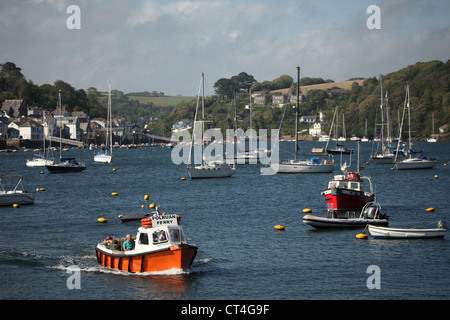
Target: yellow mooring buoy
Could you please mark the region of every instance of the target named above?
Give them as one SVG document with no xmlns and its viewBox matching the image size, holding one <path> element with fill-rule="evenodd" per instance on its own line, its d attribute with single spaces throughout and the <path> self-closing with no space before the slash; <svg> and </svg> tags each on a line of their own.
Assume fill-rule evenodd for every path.
<svg viewBox="0 0 450 320">
<path fill-rule="evenodd" d="M 155 203 L 151 203 L 149 206 L 149 208 L 155 208 L 156 204 L 155 206 Z"/>
<path fill-rule="evenodd" d="M 144 195 L 144 200 L 149 200 L 149 195 Z"/>
<path fill-rule="evenodd" d="M 181 178 L 182 182 L 183 181 L 187 179 L 184 177 Z"/>
<path fill-rule="evenodd" d="M 276 230 L 281 231 L 285 230 L 285 227 L 281 225 L 275 225 L 274 228 Z"/>
<path fill-rule="evenodd" d="M 434 208 L 430 207 L 428 208 L 426 208 L 425 211 L 428 212 L 433 212 L 434 210 Z"/>
<path fill-rule="evenodd" d="M 304 210 L 303 208 L 303 213 L 311 213 L 312 211 L 313 210 L 309 208 L 305 208 Z"/>
<path fill-rule="evenodd" d="M 437 179 L 438 179 L 438 175 L 434 175 L 434 178 Z"/>
<path fill-rule="evenodd" d="M 116 192 L 112 192 L 111 194 L 112 196 L 116 196 L 119 194 Z"/>
<path fill-rule="evenodd" d="M 17 203 L 15 203 L 14 205 L 13 203 L 13 208 L 18 208 L 21 206 Z"/>
<path fill-rule="evenodd" d="M 98 223 L 107 223 L 107 219 L 105 218 L 98 218 Z"/>
<path fill-rule="evenodd" d="M 356 235 L 356 239 L 366 239 L 368 238 L 367 234 L 363 233 L 358 234 Z"/>
</svg>

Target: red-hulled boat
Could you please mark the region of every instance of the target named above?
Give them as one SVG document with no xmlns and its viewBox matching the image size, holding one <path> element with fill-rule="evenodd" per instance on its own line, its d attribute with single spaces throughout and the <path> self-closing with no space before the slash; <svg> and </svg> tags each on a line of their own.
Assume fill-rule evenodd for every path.
<svg viewBox="0 0 450 320">
<path fill-rule="evenodd" d="M 180 216 L 157 213 L 152 216 L 141 220 L 141 226 L 138 230 L 137 235 L 133 240 L 134 244 L 134 249 L 125 251 L 122 244 L 126 239 L 112 239 L 112 243 L 99 243 L 96 247 L 96 253 L 97 261 L 105 267 L 133 273 L 138 272 L 150 272 L 161 271 L 175 268 L 184 270 L 189 269 L 193 262 L 197 252 L 197 247 L 187 243 L 183 230 L 179 224 Z M 116 247 L 113 246 L 115 241 Z"/>
<path fill-rule="evenodd" d="M 370 177 L 361 177 L 358 172 L 345 172 L 345 170 L 343 175 L 336 175 L 328 182 L 328 188 L 320 193 L 325 196 L 325 199 L 329 210 L 331 210 L 339 212 L 353 210 L 361 210 L 366 204 L 375 200 L 375 195 L 374 195 L 372 182 Z"/>
</svg>

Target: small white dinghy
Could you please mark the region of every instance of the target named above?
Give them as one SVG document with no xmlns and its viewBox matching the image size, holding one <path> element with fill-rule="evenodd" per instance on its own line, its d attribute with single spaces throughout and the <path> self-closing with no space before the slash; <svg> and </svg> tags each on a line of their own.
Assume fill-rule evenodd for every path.
<svg viewBox="0 0 450 320">
<path fill-rule="evenodd" d="M 373 238 L 392 239 L 415 239 L 444 238 L 446 231 L 446 225 L 441 219 L 437 224 L 437 228 L 424 229 L 414 228 L 401 228 L 383 227 L 371 225 L 368 225 L 368 230 L 370 234 Z"/>
</svg>

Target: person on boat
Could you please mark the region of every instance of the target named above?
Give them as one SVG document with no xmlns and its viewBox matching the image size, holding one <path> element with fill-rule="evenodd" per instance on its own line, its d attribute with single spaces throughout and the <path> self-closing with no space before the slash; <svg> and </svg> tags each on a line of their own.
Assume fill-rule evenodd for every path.
<svg viewBox="0 0 450 320">
<path fill-rule="evenodd" d="M 118 239 L 114 239 L 112 243 L 109 247 L 111 250 L 120 250 L 120 246 L 117 240 Z"/>
<path fill-rule="evenodd" d="M 123 242 L 123 247 L 125 251 L 129 251 L 134 249 L 134 243 L 132 239 L 130 234 L 129 233 L 126 237 L 126 241 Z"/>
<path fill-rule="evenodd" d="M 113 244 L 113 241 L 112 237 L 109 236 L 108 235 L 102 243 L 104 246 L 108 247 Z"/>
</svg>

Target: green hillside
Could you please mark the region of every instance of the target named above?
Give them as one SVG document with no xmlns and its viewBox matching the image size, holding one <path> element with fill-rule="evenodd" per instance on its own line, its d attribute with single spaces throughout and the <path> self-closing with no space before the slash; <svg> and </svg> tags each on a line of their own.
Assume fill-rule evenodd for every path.
<svg viewBox="0 0 450 320">
<path fill-rule="evenodd" d="M 144 104 L 147 103 L 151 103 L 156 106 L 159 107 L 173 107 L 178 105 L 182 102 L 195 100 L 194 99 L 197 97 L 177 96 L 164 96 L 160 97 L 150 96 L 143 96 L 130 94 L 126 94 L 130 99 L 139 101 L 139 102 Z"/>
<path fill-rule="evenodd" d="M 432 114 L 435 113 L 435 131 L 438 132 L 438 128 L 450 122 L 450 60 L 445 63 L 440 61 L 420 62 L 382 76 L 383 82 L 383 92 L 388 94 L 388 102 L 393 135 L 398 136 L 399 117 L 402 113 L 404 103 L 406 86 L 409 81 L 413 135 L 418 138 L 429 136 L 432 132 Z M 339 106 L 340 122 L 344 113 L 347 138 L 353 135 L 364 136 L 365 120 L 367 119 L 369 136 L 373 138 L 376 116 L 378 116 L 377 123 L 381 121 L 379 109 L 380 87 L 379 74 L 375 77 L 352 81 L 351 86 L 348 81 L 342 83 L 325 83 L 321 89 L 319 85 L 313 85 L 314 89 L 304 86 L 301 90 L 306 99 L 300 104 L 300 115 L 318 115 L 319 111 L 325 112 L 327 122 L 331 122 L 336 105 Z M 213 96 L 206 99 L 206 113 L 211 127 L 219 127 L 223 130 L 234 127 L 234 100 L 223 97 Z M 279 127 L 284 108 L 254 105 L 252 109 L 252 126 L 257 130 L 263 128 L 270 129 Z M 173 123 L 184 118 L 193 119 L 195 111 L 196 101 L 180 103 L 162 122 L 152 124 L 153 130 L 165 135 L 170 135 L 170 129 Z M 245 105 L 249 105 L 248 96 L 237 100 L 237 117 L 238 127 L 243 127 L 245 119 L 245 128 L 249 127 L 249 116 L 246 112 Z M 288 108 L 283 123 L 281 134 L 292 135 L 294 131 L 294 117 L 292 108 Z M 272 92 L 288 92 L 289 89 L 267 90 L 266 104 L 270 104 Z M 343 95 L 333 96 L 329 91 L 341 87 L 346 91 Z M 304 125 L 300 129 L 306 129 L 310 126 Z"/>
</svg>

